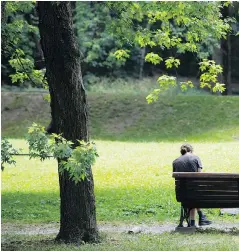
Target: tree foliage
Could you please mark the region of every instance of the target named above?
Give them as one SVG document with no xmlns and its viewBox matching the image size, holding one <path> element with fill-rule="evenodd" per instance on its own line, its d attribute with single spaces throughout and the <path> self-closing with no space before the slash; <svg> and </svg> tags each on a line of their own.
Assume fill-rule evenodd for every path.
<svg viewBox="0 0 239 251">
<path fill-rule="evenodd" d="M 221 19 L 221 10 L 224 6 L 218 2 L 164 2 L 112 2 L 108 3 L 109 8 L 116 12 L 118 16 L 118 22 L 112 23 L 112 28 L 118 31 L 120 37 L 123 32 L 126 36 L 128 34 L 125 30 L 137 25 L 137 31 L 128 37 L 129 41 L 134 44 L 138 44 L 142 47 L 148 46 L 153 50 L 146 55 L 145 60 L 154 64 L 165 62 L 166 68 L 178 67 L 181 61 L 176 57 L 171 57 L 165 58 L 159 53 L 154 53 L 154 48 L 161 48 L 161 50 L 166 50 L 173 49 L 176 55 L 187 52 L 197 53 L 199 59 L 206 59 L 200 63 L 200 68 L 203 72 L 200 78 L 201 83 L 201 87 L 207 86 L 215 92 L 224 90 L 224 85 L 217 80 L 217 75 L 222 72 L 222 68 L 216 64 L 211 60 L 206 60 L 208 54 L 205 54 L 203 47 L 207 47 L 211 43 L 215 45 L 221 38 L 225 38 L 227 33 L 230 29 L 230 23 L 233 19 Z M 164 75 L 158 79 L 160 87 L 147 97 L 149 103 L 155 100 L 158 94 L 167 86 L 175 84 L 173 77 Z M 180 83 L 184 91 L 188 86 L 192 86 L 191 82 L 189 83 Z M 145 28 L 141 23 L 146 22 L 151 24 L 150 29 Z"/>
<path fill-rule="evenodd" d="M 4 165 L 5 163 L 10 164 L 16 164 L 16 162 L 13 158 L 13 154 L 14 155 L 18 154 L 19 150 L 15 149 L 10 142 L 6 139 L 2 139 L 1 142 L 1 168 L 2 172 L 4 169 Z"/>
<path fill-rule="evenodd" d="M 124 57 L 118 58 L 119 60 L 115 59 L 114 52 L 122 47 L 122 42 L 115 37 L 114 33 L 107 30 L 108 24 L 112 22 L 112 18 L 109 7 L 103 2 L 76 2 L 75 27 L 76 31 L 77 30 L 79 46 L 82 54 L 83 70 L 86 72 L 93 68 L 93 69 L 97 70 L 106 68 L 110 71 L 116 70 L 124 66 L 126 61 Z"/>
<path fill-rule="evenodd" d="M 47 82 L 45 76 L 45 71 L 35 69 L 35 67 L 34 62 L 32 58 L 26 56 L 24 51 L 20 49 L 16 49 L 14 53 L 11 56 L 11 60 L 10 58 L 9 63 L 14 70 L 15 68 L 15 73 L 9 75 L 11 79 L 12 83 L 17 83 L 21 85 L 24 85 L 26 81 L 32 85 L 30 86 L 37 87 L 44 87 L 46 90 L 48 87 Z"/>
<path fill-rule="evenodd" d="M 67 170 L 71 179 L 76 183 L 87 178 L 89 169 L 95 162 L 96 158 L 98 155 L 95 144 L 92 142 L 85 142 L 81 140 L 78 140 L 78 146 L 75 147 L 73 142 L 67 140 L 60 135 L 54 133 L 49 136 L 47 134 L 44 127 L 34 123 L 28 128 L 28 132 L 26 136 L 27 141 L 29 146 L 29 158 L 38 158 L 42 161 L 51 157 L 60 160 L 60 173 L 63 173 L 64 170 Z M 15 149 L 9 141 L 4 138 L 1 142 L 1 167 L 3 171 L 4 169 L 3 164 L 16 164 L 16 162 L 13 158 L 13 155 L 19 155 L 19 150 Z"/>
<path fill-rule="evenodd" d="M 201 68 L 196 66 L 196 62 L 208 58 L 213 54 L 215 47 L 219 47 L 219 39 L 226 36 L 234 19 L 222 17 L 221 12 L 227 2 L 169 2 L 165 1 L 149 2 L 76 2 L 74 21 L 74 26 L 77 33 L 79 47 L 81 51 L 82 69 L 85 83 L 90 84 L 98 81 L 97 76 L 107 76 L 111 75 L 118 76 L 138 76 L 139 68 L 143 67 L 148 74 L 153 74 L 152 69 L 160 69 L 167 72 L 173 72 L 172 68 L 177 69 L 178 74 L 191 75 L 193 69 L 194 74 Z M 6 2 L 6 21 L 2 26 L 2 42 L 5 55 L 3 59 L 2 70 L 3 76 L 9 75 L 13 84 L 24 86 L 46 87 L 46 82 L 44 76 L 44 71 L 34 68 L 37 60 L 35 55 L 36 41 L 33 37 L 40 39 L 34 14 L 35 2 Z M 189 71 L 185 58 L 194 62 Z M 142 67 L 142 49 L 145 49 L 145 63 Z M 212 90 L 221 91 L 217 87 Z"/>
<path fill-rule="evenodd" d="M 36 17 L 34 16 L 35 4 L 33 1 L 27 2 L 17 2 L 15 1 L 11 2 L 7 1 L 5 5 L 4 12 L 4 22 L 2 22 L 2 29 L 1 33 L 2 37 L 2 60 L 3 62 L 2 67 L 3 77 L 9 76 L 13 84 L 23 86 L 46 87 L 46 81 L 44 77 L 44 71 L 36 69 L 35 64 L 36 44 L 36 40 L 40 40 Z"/>
<path fill-rule="evenodd" d="M 28 34 L 32 32 L 38 34 L 38 30 L 37 27 L 30 24 L 25 19 L 24 15 L 31 13 L 35 5 L 35 2 L 23 2 L 11 1 L 13 2 L 8 1 L 5 5 L 5 19 L 1 27 L 1 31 L 2 39 L 4 42 L 4 46 L 2 52 L 5 55 L 11 55 L 15 50 L 20 48 L 23 49 L 28 56 L 32 55 L 32 51 L 34 47 L 34 44 L 31 40 L 30 42 Z"/>
<path fill-rule="evenodd" d="M 65 170 L 69 171 L 70 178 L 76 183 L 87 178 L 88 174 L 88 170 L 94 163 L 98 155 L 94 142 L 85 142 L 81 140 L 78 140 L 78 146 L 75 147 L 73 142 L 66 139 L 60 135 L 53 133 L 48 137 L 46 133 L 45 128 L 34 123 L 28 130 L 27 139 L 29 146 L 29 152 L 30 158 L 40 157 L 41 160 L 44 160 L 50 157 L 50 153 L 54 158 L 59 160 L 60 172 L 61 173 Z"/>
</svg>

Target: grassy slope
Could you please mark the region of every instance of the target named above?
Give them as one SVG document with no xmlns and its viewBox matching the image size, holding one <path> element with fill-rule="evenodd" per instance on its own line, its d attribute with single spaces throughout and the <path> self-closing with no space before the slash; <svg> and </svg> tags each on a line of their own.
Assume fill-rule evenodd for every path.
<svg viewBox="0 0 239 251">
<path fill-rule="evenodd" d="M 105 140 L 128 141 L 193 141 L 232 141 L 239 138 L 239 97 L 205 96 L 163 96 L 154 104 L 148 105 L 145 100 L 145 94 L 140 94 L 90 93 L 88 98 L 90 109 L 90 134 L 93 139 Z M 22 137 L 26 131 L 26 127 L 31 125 L 32 121 L 47 125 L 50 120 L 49 104 L 42 101 L 42 94 L 21 94 L 2 94 L 2 136 L 17 138 Z"/>
<path fill-rule="evenodd" d="M 122 94 L 118 96 L 114 94 L 102 95 L 91 94 L 90 98 L 91 110 L 92 137 L 98 139 L 104 139 L 128 141 L 192 141 L 230 141 L 239 137 L 239 97 L 186 96 L 178 96 L 170 97 L 164 96 L 160 97 L 159 101 L 150 105 L 146 104 L 145 100 L 145 96 L 139 95 L 134 96 L 130 95 Z"/>
</svg>

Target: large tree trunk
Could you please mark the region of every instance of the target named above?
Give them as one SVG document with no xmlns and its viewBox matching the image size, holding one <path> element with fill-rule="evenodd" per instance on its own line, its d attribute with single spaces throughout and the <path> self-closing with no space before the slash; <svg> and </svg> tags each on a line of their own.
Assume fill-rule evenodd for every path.
<svg viewBox="0 0 239 251">
<path fill-rule="evenodd" d="M 48 82 L 51 99 L 51 107 L 52 119 L 54 130 L 58 134 L 62 133 L 63 137 L 74 142 L 78 139 L 88 141 L 88 118 L 85 92 L 82 80 L 80 64 L 80 54 L 77 45 L 72 24 L 72 14 L 70 2 L 50 2 L 38 1 L 39 21 L 39 26 L 41 38 L 41 43 L 45 58 L 46 66 L 46 74 Z M 95 203 L 93 177 L 91 169 L 88 178 L 76 184 L 69 178 L 69 174 L 65 171 L 62 175 L 59 172 L 60 195 L 61 200 L 60 211 L 60 230 L 56 239 L 68 242 L 82 242 L 97 241 L 98 237 L 98 232 L 96 222 Z"/>
</svg>

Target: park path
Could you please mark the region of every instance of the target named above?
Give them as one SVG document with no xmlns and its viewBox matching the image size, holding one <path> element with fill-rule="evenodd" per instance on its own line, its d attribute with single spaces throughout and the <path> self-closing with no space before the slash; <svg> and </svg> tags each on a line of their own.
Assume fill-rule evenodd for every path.
<svg viewBox="0 0 239 251">
<path fill-rule="evenodd" d="M 27 235 L 40 235 L 57 234 L 59 230 L 59 224 L 55 223 L 43 224 L 24 224 L 2 223 L 1 227 L 1 231 L 2 235 L 8 234 Z M 99 230 L 103 232 L 109 232 L 130 233 L 146 233 L 161 234 L 167 232 L 171 232 L 175 230 L 176 224 L 174 223 L 163 223 L 165 224 L 151 225 L 120 225 L 102 224 L 98 224 Z M 225 231 L 225 232 L 230 231 L 233 229 L 239 229 L 239 222 L 231 223 L 233 222 L 228 222 L 218 221 L 209 226 L 205 226 L 201 229 L 213 229 Z"/>
</svg>

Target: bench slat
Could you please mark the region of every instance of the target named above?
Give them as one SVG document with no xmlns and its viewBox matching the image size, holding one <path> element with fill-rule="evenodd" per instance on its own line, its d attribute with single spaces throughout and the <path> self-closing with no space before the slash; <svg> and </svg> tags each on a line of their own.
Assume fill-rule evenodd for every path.
<svg viewBox="0 0 239 251">
<path fill-rule="evenodd" d="M 195 191 L 190 191 L 188 190 L 186 194 L 184 191 L 181 191 L 177 192 L 178 196 L 183 197 L 201 197 L 206 196 L 204 197 L 212 196 L 210 197 L 223 196 L 233 196 L 238 199 L 239 199 L 238 192 L 236 191 Z"/>
<path fill-rule="evenodd" d="M 199 200 L 195 201 L 188 201 L 182 202 L 182 205 L 187 208 L 238 208 L 239 206 L 239 201 L 233 201 L 229 200 L 225 201 L 226 200 L 221 201 L 215 200 L 210 201 L 204 200 Z"/>
<path fill-rule="evenodd" d="M 232 179 L 239 179 L 239 173 L 213 173 L 195 172 L 173 172 L 172 177 L 176 178 L 180 177 L 181 178 L 187 178 L 191 177 L 194 178 L 198 178 L 202 177 L 204 178 L 221 179 L 227 178 Z"/>
<path fill-rule="evenodd" d="M 204 191 L 211 190 L 229 190 L 238 191 L 238 186 L 236 185 L 230 185 L 226 186 L 225 184 L 221 184 L 215 185 L 214 184 L 208 185 L 198 185 L 190 184 L 186 184 L 186 189 L 185 186 L 183 184 L 179 185 L 181 184 L 176 184 L 176 189 L 180 189 L 195 190 L 206 190 Z"/>
<path fill-rule="evenodd" d="M 179 195 L 176 197 L 178 201 L 183 201 L 190 200 L 188 201 L 197 200 L 225 200 L 225 201 L 229 199 L 229 200 L 238 201 L 239 203 L 239 200 L 238 195 L 201 195 L 197 196 L 188 194 L 186 196 L 184 195 Z"/>
<path fill-rule="evenodd" d="M 181 181 L 186 182 L 191 185 L 219 185 L 221 184 L 227 186 L 237 186 L 237 182 L 239 181 L 235 180 L 220 180 L 220 181 L 212 179 L 204 180 L 206 179 L 199 179 L 195 180 L 189 179 L 176 179 L 176 184 L 179 184 Z"/>
</svg>

